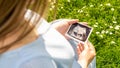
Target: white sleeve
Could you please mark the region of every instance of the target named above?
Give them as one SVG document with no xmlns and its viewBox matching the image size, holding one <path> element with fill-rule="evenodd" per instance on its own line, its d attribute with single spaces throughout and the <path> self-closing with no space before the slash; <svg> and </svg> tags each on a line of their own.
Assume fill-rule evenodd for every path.
<svg viewBox="0 0 120 68">
<path fill-rule="evenodd" d="M 31 59 L 26 61 L 21 64 L 19 68 L 57 68 L 57 66 L 55 62 L 53 62 L 55 61 L 51 59 L 46 57 L 41 57 L 43 58 L 38 57 L 37 58 Z"/>
<path fill-rule="evenodd" d="M 82 68 L 80 64 L 75 60 L 74 61 L 72 67 L 73 68 Z"/>
</svg>

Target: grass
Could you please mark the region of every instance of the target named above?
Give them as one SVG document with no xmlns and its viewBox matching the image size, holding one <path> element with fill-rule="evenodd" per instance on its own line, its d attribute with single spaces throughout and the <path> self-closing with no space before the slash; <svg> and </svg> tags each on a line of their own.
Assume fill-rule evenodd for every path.
<svg viewBox="0 0 120 68">
<path fill-rule="evenodd" d="M 94 28 L 94 29 L 89 39 L 94 45 L 96 49 L 97 55 L 97 68 L 120 68 L 120 36 L 120 0 L 59 0 L 59 1 L 57 5 L 56 19 L 65 18 L 75 19 L 79 19 L 79 21 L 83 22 L 88 22 L 88 24 Z M 48 19 L 50 21 L 52 21 L 54 16 L 53 7 L 54 9 L 54 3 L 51 3 L 52 7 L 50 8 L 50 12 L 51 12 Z"/>
</svg>

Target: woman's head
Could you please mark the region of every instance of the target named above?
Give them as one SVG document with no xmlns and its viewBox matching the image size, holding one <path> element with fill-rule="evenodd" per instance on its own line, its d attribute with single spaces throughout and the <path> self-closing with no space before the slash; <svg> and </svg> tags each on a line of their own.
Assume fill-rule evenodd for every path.
<svg viewBox="0 0 120 68">
<path fill-rule="evenodd" d="M 15 33 L 15 31 L 19 31 L 19 29 L 25 29 L 17 39 L 12 43 L 16 42 L 21 39 L 29 33 L 33 28 L 32 26 L 30 29 L 26 29 L 27 28 L 29 24 L 29 21 L 25 21 L 24 18 L 25 13 L 27 9 L 30 9 L 40 14 L 41 18 L 42 17 L 45 11 L 48 4 L 48 1 L 50 0 L 0 0 L 0 41 L 4 41 L 4 37 L 5 39 L 6 35 L 10 34 L 13 35 L 15 34 L 12 34 L 14 32 Z M 0 45 L 0 50 L 3 50 L 10 47 L 12 45 L 8 44 L 10 45 L 6 45 L 2 44 L 4 45 Z M 32 14 L 31 17 L 28 19 L 32 18 Z M 38 21 L 40 19 L 39 17 Z"/>
</svg>

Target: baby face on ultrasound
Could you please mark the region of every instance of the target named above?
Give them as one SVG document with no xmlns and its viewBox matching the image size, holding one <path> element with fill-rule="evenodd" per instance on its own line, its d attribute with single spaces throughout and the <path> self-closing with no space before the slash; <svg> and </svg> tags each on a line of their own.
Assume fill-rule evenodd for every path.
<svg viewBox="0 0 120 68">
<path fill-rule="evenodd" d="M 83 41 L 84 39 L 85 41 L 86 35 L 86 28 L 83 28 L 78 25 L 75 27 L 74 27 L 72 32 L 71 35 L 76 38 Z"/>
</svg>

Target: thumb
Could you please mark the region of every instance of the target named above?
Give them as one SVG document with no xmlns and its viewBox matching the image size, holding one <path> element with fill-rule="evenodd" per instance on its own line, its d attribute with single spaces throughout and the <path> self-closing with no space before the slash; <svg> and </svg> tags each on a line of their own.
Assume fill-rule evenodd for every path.
<svg viewBox="0 0 120 68">
<path fill-rule="evenodd" d="M 84 46 L 85 49 L 88 49 L 89 47 L 87 43 L 85 43 Z"/>
<path fill-rule="evenodd" d="M 68 24 L 70 25 L 78 22 L 80 20 L 76 19 L 70 19 L 72 20 L 68 20 Z"/>
</svg>

